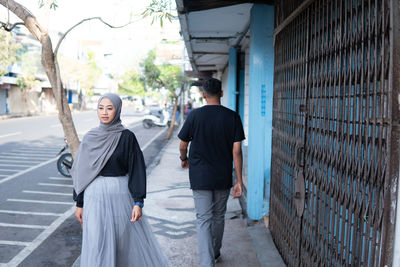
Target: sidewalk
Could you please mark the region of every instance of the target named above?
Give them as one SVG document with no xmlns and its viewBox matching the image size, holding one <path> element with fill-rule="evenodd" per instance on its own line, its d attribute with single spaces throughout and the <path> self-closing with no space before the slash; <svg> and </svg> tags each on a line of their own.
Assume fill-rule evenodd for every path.
<svg viewBox="0 0 400 267">
<path fill-rule="evenodd" d="M 184 267 L 199 266 L 195 220 L 194 205 L 191 191 L 189 187 L 188 170 L 184 170 L 180 167 L 179 152 L 179 140 L 174 136 L 161 153 L 159 164 L 153 168 L 148 178 L 147 197 L 145 201 L 144 213 L 152 227 L 161 246 L 170 260 L 173 266 L 180 266 Z M 276 267 L 285 266 L 273 243 L 268 231 L 262 223 L 247 227 L 246 220 L 242 219 L 240 205 L 238 200 L 234 200 L 230 197 L 228 203 L 225 230 L 221 254 L 221 261 L 215 266 L 222 267 L 244 267 L 248 266 L 255 267 L 261 266 Z M 79 266 L 79 258 L 73 266 Z"/>
</svg>

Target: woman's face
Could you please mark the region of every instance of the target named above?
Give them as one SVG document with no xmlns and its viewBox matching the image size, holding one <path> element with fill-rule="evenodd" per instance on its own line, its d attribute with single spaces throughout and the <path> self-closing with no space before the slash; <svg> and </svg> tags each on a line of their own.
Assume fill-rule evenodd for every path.
<svg viewBox="0 0 400 267">
<path fill-rule="evenodd" d="M 110 99 L 106 98 L 103 98 L 100 102 L 98 106 L 97 113 L 99 118 L 102 123 L 107 124 L 111 122 L 114 119 L 116 111 Z"/>
</svg>

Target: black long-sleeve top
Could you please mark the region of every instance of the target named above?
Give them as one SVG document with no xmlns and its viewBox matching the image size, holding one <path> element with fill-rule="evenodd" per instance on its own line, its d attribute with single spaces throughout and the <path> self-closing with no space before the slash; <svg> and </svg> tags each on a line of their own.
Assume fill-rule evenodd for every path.
<svg viewBox="0 0 400 267">
<path fill-rule="evenodd" d="M 142 202 L 146 195 L 146 168 L 142 152 L 135 136 L 130 130 L 126 129 L 122 133 L 118 144 L 115 150 L 99 174 L 99 176 L 123 176 L 127 174 L 129 178 L 128 185 L 129 190 L 135 202 Z M 83 207 L 84 191 L 77 196 L 74 190 L 74 200 L 77 202 L 76 207 Z"/>
</svg>

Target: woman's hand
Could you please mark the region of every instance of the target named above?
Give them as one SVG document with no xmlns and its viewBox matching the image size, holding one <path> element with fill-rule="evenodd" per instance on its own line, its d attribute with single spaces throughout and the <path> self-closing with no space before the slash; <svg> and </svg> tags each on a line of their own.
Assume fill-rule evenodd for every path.
<svg viewBox="0 0 400 267">
<path fill-rule="evenodd" d="M 132 213 L 132 217 L 130 221 L 133 222 L 139 221 L 142 216 L 142 208 L 141 208 L 137 205 L 136 204 L 133 208 Z"/>
<path fill-rule="evenodd" d="M 76 209 L 75 216 L 80 223 L 83 223 L 83 208 L 77 207 Z"/>
</svg>

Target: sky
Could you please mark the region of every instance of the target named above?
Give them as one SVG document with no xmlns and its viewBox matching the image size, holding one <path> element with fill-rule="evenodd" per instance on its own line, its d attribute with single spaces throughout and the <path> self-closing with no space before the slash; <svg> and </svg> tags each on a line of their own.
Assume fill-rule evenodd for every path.
<svg viewBox="0 0 400 267">
<path fill-rule="evenodd" d="M 17 2 L 28 8 L 39 20 L 45 26 L 48 22 L 49 31 L 53 33 L 52 36 L 53 47 L 57 44 L 58 37 L 55 33 L 62 33 L 81 20 L 85 18 L 94 17 L 102 17 L 104 20 L 113 25 L 121 25 L 126 24 L 130 20 L 135 22 L 121 29 L 111 29 L 97 21 L 92 21 L 86 22 L 73 30 L 62 44 L 59 53 L 71 56 L 77 53 L 79 42 L 88 41 L 101 41 L 103 45 L 99 53 L 109 54 L 107 61 L 107 65 L 115 73 L 122 73 L 125 69 L 137 66 L 138 62 L 146 55 L 149 50 L 153 48 L 164 39 L 171 41 L 181 40 L 179 33 L 180 28 L 178 20 L 174 20 L 172 23 L 166 22 L 163 28 L 161 28 L 158 21 L 151 26 L 151 18 L 142 18 L 141 14 L 149 3 L 150 0 L 57 0 L 58 8 L 50 13 L 45 14 L 43 9 L 39 9 L 38 0 L 17 0 Z M 4 7 L 0 6 L 0 20 L 4 21 L 7 16 L 7 11 Z M 11 17 L 11 22 L 17 22 L 17 17 Z"/>
</svg>

